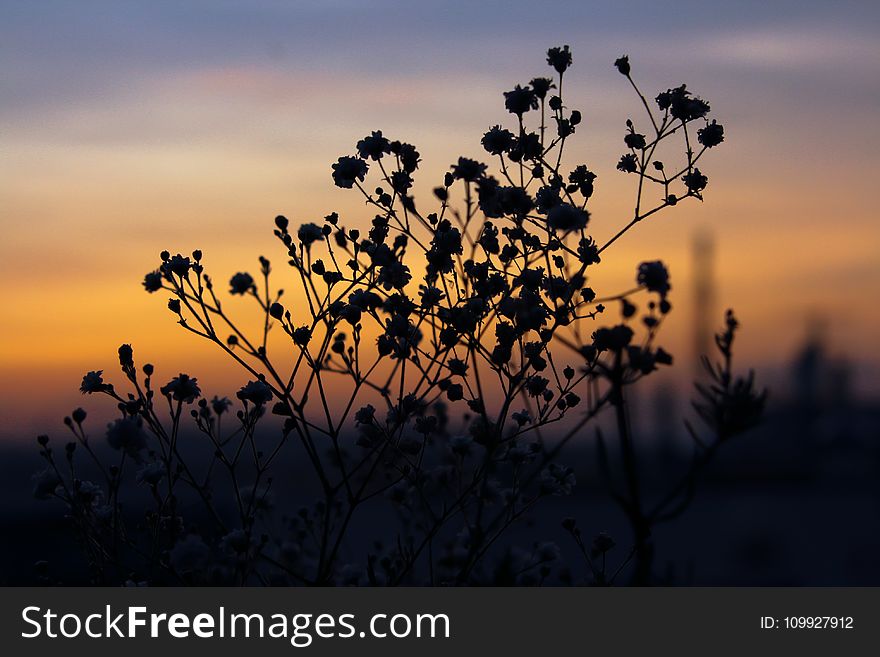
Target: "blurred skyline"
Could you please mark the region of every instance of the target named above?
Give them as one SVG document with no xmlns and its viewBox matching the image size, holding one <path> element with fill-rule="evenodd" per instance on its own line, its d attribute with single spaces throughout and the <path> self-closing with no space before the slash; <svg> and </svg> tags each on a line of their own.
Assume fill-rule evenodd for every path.
<svg viewBox="0 0 880 657">
<path fill-rule="evenodd" d="M 598 173 L 591 228 L 598 241 L 609 238 L 629 217 L 634 196 L 633 179 L 615 170 L 627 119 L 646 125 L 638 100 L 611 62 L 628 53 L 635 77 L 648 97 L 683 82 L 709 102 L 727 137 L 699 166 L 710 178 L 703 205 L 690 202 L 643 223 L 612 249 L 592 280 L 602 296 L 630 288 L 639 261 L 662 258 L 671 267 L 674 309 L 660 340 L 678 357 L 678 374 L 691 375 L 691 238 L 702 227 L 715 235 L 717 320 L 729 305 L 743 321 L 737 362 L 772 380 L 808 336 L 808 322 L 823 324 L 829 350 L 853 361 L 859 394 L 880 393 L 880 352 L 875 345 L 880 291 L 880 231 L 874 206 L 880 109 L 880 7 L 866 2 L 676 3 L 674 11 L 659 3 L 505 2 L 464 3 L 328 2 L 2 2 L 0 6 L 0 205 L 3 233 L 0 255 L 6 284 L 0 330 L 0 436 L 57 430 L 60 412 L 99 405 L 76 391 L 84 371 L 96 369 L 116 373 L 116 346 L 131 342 L 138 362 L 154 362 L 163 381 L 183 370 L 198 376 L 206 393 L 230 394 L 247 379 L 230 365 L 218 364 L 213 349 L 176 327 L 161 295 L 146 295 L 140 283 L 163 249 L 186 254 L 198 247 L 219 286 L 237 271 L 255 271 L 260 253 L 271 259 L 283 288 L 285 253 L 271 234 L 273 216 L 284 213 L 296 225 L 338 210 L 347 226 L 365 225 L 372 216 L 355 194 L 333 187 L 329 165 L 372 130 L 416 144 L 424 160 L 414 189 L 424 205 L 447 167 L 460 155 L 488 159 L 478 141 L 488 126 L 509 122 L 501 92 L 551 71 L 543 62 L 548 46 L 570 44 L 575 66 L 566 76 L 567 104 L 585 115 L 568 155 L 570 164 L 586 163 Z"/>
</svg>

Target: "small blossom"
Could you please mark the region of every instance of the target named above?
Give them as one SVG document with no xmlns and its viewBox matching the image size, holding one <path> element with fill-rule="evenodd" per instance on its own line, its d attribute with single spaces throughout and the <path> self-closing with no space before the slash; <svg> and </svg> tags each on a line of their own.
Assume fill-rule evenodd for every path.
<svg viewBox="0 0 880 657">
<path fill-rule="evenodd" d="M 134 367 L 133 356 L 133 350 L 130 344 L 123 344 L 118 348 L 118 353 L 120 364 L 123 369 Z"/>
<path fill-rule="evenodd" d="M 544 99 L 551 88 L 555 88 L 555 86 L 550 78 L 540 77 L 531 80 L 530 85 L 534 91 L 535 95 L 542 100 Z"/>
<path fill-rule="evenodd" d="M 557 135 L 563 139 L 573 134 L 574 134 L 575 130 L 574 126 L 569 119 L 557 119 Z"/>
<path fill-rule="evenodd" d="M 546 378 L 536 375 L 528 377 L 525 388 L 527 392 L 530 396 L 536 397 L 544 392 L 547 388 L 549 382 Z"/>
<path fill-rule="evenodd" d="M 375 409 L 372 404 L 367 404 L 355 413 L 355 421 L 359 424 L 370 424 L 373 422 L 375 414 Z"/>
<path fill-rule="evenodd" d="M 681 179 L 691 193 L 698 194 L 707 186 L 708 179 L 698 168 L 694 168 L 693 170 L 684 175 Z"/>
<path fill-rule="evenodd" d="M 352 188 L 357 180 L 363 182 L 368 170 L 368 165 L 364 160 L 357 158 L 348 156 L 339 157 L 337 163 L 332 165 L 333 172 L 332 175 L 334 182 L 338 187 L 345 188 Z"/>
<path fill-rule="evenodd" d="M 414 181 L 409 172 L 399 170 L 391 173 L 390 180 L 391 185 L 394 192 L 401 196 L 406 196 Z"/>
<path fill-rule="evenodd" d="M 512 413 L 512 418 L 516 423 L 520 427 L 530 423 L 532 420 L 530 413 L 524 409 L 524 410 Z"/>
<path fill-rule="evenodd" d="M 547 53 L 547 63 L 553 67 L 560 75 L 564 73 L 572 63 L 572 56 L 568 45 L 561 47 L 554 47 L 549 49 Z"/>
<path fill-rule="evenodd" d="M 458 401 L 463 399 L 464 394 L 464 390 L 461 384 L 456 383 L 449 385 L 446 391 L 447 398 L 451 401 Z"/>
<path fill-rule="evenodd" d="M 584 165 L 579 165 L 569 174 L 568 179 L 572 185 L 576 185 L 579 192 L 586 198 L 590 198 L 594 190 L 594 181 L 597 176 Z"/>
<path fill-rule="evenodd" d="M 619 161 L 616 168 L 622 172 L 631 173 L 637 172 L 638 168 L 638 163 L 635 155 L 631 153 L 622 156 Z"/>
<path fill-rule="evenodd" d="M 431 308 L 440 303 L 445 296 L 442 290 L 433 286 L 421 286 L 420 291 L 420 297 L 422 308 Z"/>
<path fill-rule="evenodd" d="M 231 400 L 225 397 L 214 396 L 211 401 L 211 406 L 215 414 L 219 416 L 223 414 L 229 409 L 232 404 Z"/>
<path fill-rule="evenodd" d="M 521 118 L 523 114 L 532 109 L 538 109 L 538 99 L 532 88 L 528 86 L 522 87 L 517 84 L 512 91 L 504 92 L 505 102 L 505 108 L 511 113 L 516 115 Z"/>
<path fill-rule="evenodd" d="M 714 120 L 713 121 L 697 131 L 698 140 L 704 147 L 711 148 L 718 145 L 724 141 L 724 128 Z"/>
<path fill-rule="evenodd" d="M 468 369 L 468 365 L 463 361 L 457 358 L 452 358 L 447 361 L 447 365 L 452 375 L 461 376 L 465 376 Z"/>
<path fill-rule="evenodd" d="M 498 155 L 507 152 L 512 146 L 514 142 L 514 136 L 511 132 L 496 125 L 486 132 L 481 140 L 481 142 L 486 151 L 494 155 Z"/>
<path fill-rule="evenodd" d="M 314 242 L 322 240 L 324 236 L 322 227 L 314 223 L 305 223 L 298 228 L 297 235 L 298 238 L 306 248 L 309 248 Z"/>
<path fill-rule="evenodd" d="M 554 207 L 561 203 L 560 193 L 557 188 L 549 186 L 544 186 L 539 188 L 535 196 L 535 208 L 539 213 L 546 214 Z"/>
<path fill-rule="evenodd" d="M 106 384 L 104 383 L 102 378 L 103 370 L 102 370 L 88 372 L 83 378 L 80 388 L 81 394 L 90 394 L 100 392 L 104 392 L 112 390 L 112 385 Z"/>
<path fill-rule="evenodd" d="M 484 173 L 486 169 L 486 165 L 469 158 L 460 157 L 455 165 L 452 166 L 452 173 L 454 178 L 471 182 L 477 181 Z"/>
<path fill-rule="evenodd" d="M 390 153 L 390 143 L 388 139 L 383 136 L 381 131 L 373 131 L 370 136 L 364 138 L 357 143 L 357 147 L 358 153 L 363 160 L 370 159 L 376 161 L 380 160 L 385 154 Z"/>
<path fill-rule="evenodd" d="M 697 97 L 692 96 L 684 84 L 679 87 L 663 92 L 656 97 L 656 101 L 660 110 L 669 110 L 670 114 L 675 118 L 685 122 L 705 117 L 710 110 L 709 104 Z"/>
<path fill-rule="evenodd" d="M 515 161 L 521 160 L 534 161 L 541 157 L 543 153 L 543 147 L 541 143 L 540 137 L 536 132 L 522 134 L 516 139 L 510 154 L 511 159 Z"/>
<path fill-rule="evenodd" d="M 641 134 L 632 132 L 625 135 L 624 140 L 627 147 L 637 150 L 644 150 L 647 144 L 645 136 Z"/>
<path fill-rule="evenodd" d="M 305 348 L 309 343 L 311 339 L 311 330 L 306 325 L 293 330 L 293 340 L 296 345 Z"/>
<path fill-rule="evenodd" d="M 390 144 L 390 151 L 399 158 L 402 169 L 411 174 L 417 170 L 420 159 L 420 154 L 412 144 L 395 141 Z"/>
<path fill-rule="evenodd" d="M 197 383 L 197 379 L 182 373 L 179 376 L 174 378 L 165 385 L 160 388 L 160 392 L 166 396 L 170 396 L 176 401 L 189 404 L 201 395 L 200 389 Z"/>
<path fill-rule="evenodd" d="M 629 59 L 627 55 L 625 55 L 615 60 L 614 65 L 621 74 L 625 76 L 629 76 L 631 71 Z"/>
<path fill-rule="evenodd" d="M 148 293 L 152 293 L 162 289 L 163 283 L 163 277 L 161 272 L 157 271 L 150 272 L 145 275 L 142 285 Z"/>
<path fill-rule="evenodd" d="M 251 381 L 240 389 L 237 394 L 238 399 L 260 406 L 271 401 L 273 394 L 269 385 L 262 381 Z"/>
<path fill-rule="evenodd" d="M 234 295 L 244 295 L 254 288 L 254 280 L 250 274 L 242 272 L 240 272 L 231 277 L 229 284 L 230 286 L 230 293 Z"/>
<path fill-rule="evenodd" d="M 564 231 L 579 230 L 585 228 L 588 222 L 589 216 L 587 211 L 573 206 L 567 203 L 559 203 L 550 209 L 547 215 L 547 221 L 550 226 L 557 230 Z"/>
<path fill-rule="evenodd" d="M 620 351 L 627 347 L 630 343 L 634 334 L 631 328 L 622 324 L 610 328 L 606 327 L 601 328 L 593 333 L 593 346 L 600 351 L 607 350 L 616 351 Z"/>
<path fill-rule="evenodd" d="M 393 261 L 381 267 L 376 281 L 386 290 L 397 289 L 402 289 L 408 285 L 412 277 L 408 266 L 398 261 Z"/>
<path fill-rule="evenodd" d="M 180 254 L 177 254 L 168 260 L 165 265 L 168 270 L 180 277 L 185 277 L 189 272 L 192 266 L 192 263 L 189 257 L 185 257 Z"/>
<path fill-rule="evenodd" d="M 664 297 L 666 296 L 671 288 L 669 281 L 669 273 L 665 265 L 660 261 L 653 261 L 649 262 L 644 262 L 639 265 L 637 275 L 637 285 L 647 288 L 649 291 L 657 293 Z"/>
<path fill-rule="evenodd" d="M 283 317 L 285 310 L 283 305 L 276 302 L 272 303 L 269 309 L 269 315 L 275 319 L 279 320 Z"/>
</svg>

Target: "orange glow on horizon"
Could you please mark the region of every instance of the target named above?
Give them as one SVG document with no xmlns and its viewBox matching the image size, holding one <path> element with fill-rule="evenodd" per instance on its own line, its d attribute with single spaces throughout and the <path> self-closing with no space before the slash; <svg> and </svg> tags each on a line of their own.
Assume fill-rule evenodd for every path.
<svg viewBox="0 0 880 657">
<path fill-rule="evenodd" d="M 372 129 L 415 143 L 423 157 L 414 195 L 424 207 L 434 202 L 430 191 L 459 153 L 487 160 L 478 143 L 486 127 L 507 120 L 499 95 L 509 74 L 433 78 L 416 75 L 377 81 L 301 70 L 241 64 L 236 66 L 198 67 L 145 79 L 104 102 L 48 106 L 33 116 L 17 117 L 0 162 L 4 239 L 0 251 L 6 281 L 0 339 L 2 435 L 11 435 L 42 424 L 57 427 L 56 416 L 83 402 L 76 388 L 84 371 L 95 369 L 116 370 L 116 347 L 124 342 L 133 344 L 138 362 L 155 362 L 165 378 L 184 370 L 211 383 L 210 393 L 230 394 L 248 378 L 231 363 L 219 363 L 216 349 L 181 330 L 165 307 L 167 294 L 146 295 L 139 282 L 155 267 L 162 249 L 186 254 L 199 247 L 219 290 L 236 271 L 256 271 L 261 253 L 273 261 L 276 286 L 294 290 L 283 247 L 271 236 L 273 216 L 284 213 L 295 226 L 338 210 L 345 226 L 364 229 L 373 215 L 356 193 L 333 188 L 329 165 Z M 880 317 L 878 306 L 880 227 L 861 190 L 871 190 L 879 171 L 856 137 L 859 127 L 834 126 L 841 165 L 823 175 L 821 185 L 802 165 L 822 155 L 829 142 L 803 142 L 738 100 L 737 94 L 709 70 L 693 86 L 710 98 L 730 137 L 704 158 L 710 180 L 705 203 L 688 202 L 641 223 L 589 273 L 600 296 L 631 288 L 638 262 L 662 258 L 671 270 L 673 312 L 661 335 L 661 343 L 678 356 L 683 377 L 688 375 L 691 344 L 691 239 L 697 227 L 710 227 L 716 242 L 717 321 L 724 307 L 735 307 L 743 323 L 739 355 L 743 367 L 785 364 L 803 340 L 808 316 L 828 318 L 831 348 L 876 367 L 880 357 L 873 342 Z M 589 62 L 579 63 L 566 90 L 585 116 L 567 159 L 572 166 L 586 160 L 599 172 L 590 228 L 600 243 L 624 224 L 632 212 L 633 180 L 614 170 L 626 117 L 643 122 L 638 104 L 616 77 L 593 77 Z M 246 300 L 230 299 L 228 308 L 256 312 Z M 792 131 L 802 118 L 792 115 Z"/>
</svg>

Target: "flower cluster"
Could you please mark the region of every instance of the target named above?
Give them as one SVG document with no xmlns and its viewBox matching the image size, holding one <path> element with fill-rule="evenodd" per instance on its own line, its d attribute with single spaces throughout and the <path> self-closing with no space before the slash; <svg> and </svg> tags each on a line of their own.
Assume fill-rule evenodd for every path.
<svg viewBox="0 0 880 657">
<path fill-rule="evenodd" d="M 637 223 L 689 197 L 701 198 L 708 179 L 695 165 L 705 151 L 724 141 L 723 126 L 707 120 L 709 105 L 682 86 L 657 95 L 658 116 L 645 104 L 653 131 L 639 131 L 629 119 L 618 170 L 639 176 L 634 214 L 610 240 L 597 241 L 589 205 L 598 179 L 594 166 L 564 158 L 583 120 L 581 111 L 566 106 L 561 89 L 574 61 L 569 46 L 550 48 L 545 58 L 555 77 L 535 77 L 502 94 L 510 125 L 492 124 L 480 140 L 488 161 L 459 156 L 435 187 L 433 200 L 417 200 L 412 193 L 422 157 L 415 146 L 373 130 L 331 165 L 331 182 L 358 195 L 373 215 L 352 228 L 337 212 L 295 226 L 284 216 L 275 217 L 275 233 L 290 269 L 288 292 L 275 288 L 271 261 L 260 256 L 258 276 L 239 271 L 228 279 L 228 294 L 257 305 L 259 330 L 250 332 L 230 316 L 198 250 L 187 256 L 162 252 L 158 267 L 143 278 L 145 291 L 170 293 L 168 307 L 183 329 L 210 342 L 245 371 L 248 381 L 231 399 L 204 397 L 197 379 L 182 373 L 155 389 L 151 364 L 137 371 L 130 345 L 119 349 L 121 367 L 133 390 L 124 397 L 95 370 L 84 377 L 81 392 L 111 396 L 122 414 L 107 430 L 106 441 L 121 460 L 110 469 L 101 464 L 107 487 L 82 506 L 60 473 L 49 469 L 34 482 L 39 497 L 63 496 L 95 545 L 129 545 L 127 560 L 101 548 L 100 564 L 172 581 L 411 584 L 508 582 L 500 573 L 516 562 L 519 576 L 544 580 L 559 557 L 555 544 L 539 540 L 532 550 L 497 549 L 498 538 L 545 496 L 570 494 L 578 481 L 573 468 L 557 461 L 560 448 L 607 406 L 622 407 L 624 389 L 673 359 L 655 340 L 664 316 L 671 311 L 669 271 L 660 260 L 637 265 L 634 290 L 599 296 L 589 280 L 610 246 Z M 283 518 L 273 518 L 273 466 L 288 453 L 313 471 L 316 501 Z M 401 524 L 377 532 L 397 539 L 374 547 L 356 564 L 343 561 L 352 520 L 361 509 L 381 502 L 392 505 Z M 134 462 L 136 482 L 149 489 L 154 504 L 135 538 L 119 513 L 121 480 Z M 194 462 L 182 445 L 184 408 L 202 437 L 208 464 Z M 668 169 L 654 154 L 677 133 L 685 139 L 684 165 Z M 69 422 L 79 444 L 89 446 L 80 414 Z M 620 320 L 601 323 L 610 303 L 620 303 Z M 663 188 L 658 201 L 649 207 L 645 190 L 651 183 Z M 691 150 L 688 134 L 694 121 L 705 123 L 697 132 L 698 153 Z M 563 427 L 554 445 L 545 444 L 543 427 Z M 629 60 L 623 56 L 614 66 L 632 82 Z M 183 517 L 183 507 L 202 507 L 200 520 Z M 147 564 L 135 558 L 144 544 L 151 545 Z M 278 417 L 276 433 L 263 420 Z"/>
</svg>

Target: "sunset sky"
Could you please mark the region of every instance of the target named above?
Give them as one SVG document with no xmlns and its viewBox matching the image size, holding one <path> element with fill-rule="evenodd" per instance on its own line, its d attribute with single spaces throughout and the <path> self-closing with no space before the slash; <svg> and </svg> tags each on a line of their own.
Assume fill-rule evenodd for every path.
<svg viewBox="0 0 880 657">
<path fill-rule="evenodd" d="M 865 2 L 481 2 L 227 1 L 149 2 L 0 2 L 0 253 L 4 294 L 0 336 L 0 436 L 16 438 L 57 427 L 58 415 L 84 403 L 76 388 L 86 369 L 116 370 L 116 346 L 130 341 L 140 362 L 151 360 L 169 376 L 183 370 L 196 374 L 210 392 L 230 393 L 246 379 L 174 324 L 163 295 L 146 295 L 139 284 L 162 250 L 205 252 L 205 264 L 220 282 L 238 271 L 256 271 L 260 253 L 275 261 L 283 277 L 284 252 L 272 235 L 272 218 L 282 212 L 296 225 L 338 210 L 350 227 L 373 217 L 354 194 L 333 187 L 329 165 L 373 129 L 418 146 L 423 162 L 415 193 L 425 200 L 458 155 L 487 159 L 478 142 L 487 127 L 508 120 L 501 92 L 549 72 L 543 56 L 548 46 L 570 44 L 575 66 L 566 76 L 567 104 L 585 115 L 570 154 L 598 173 L 591 226 L 600 242 L 614 234 L 631 212 L 634 179 L 616 171 L 627 117 L 645 126 L 637 99 L 611 64 L 620 54 L 629 54 L 635 78 L 649 96 L 683 82 L 709 101 L 728 138 L 700 166 L 710 179 L 703 204 L 690 203 L 642 225 L 618 245 L 596 279 L 605 294 L 629 288 L 640 261 L 661 258 L 671 266 L 674 309 L 662 340 L 687 369 L 691 316 L 690 245 L 697 229 L 711 230 L 715 240 L 718 311 L 734 306 L 744 325 L 739 359 L 777 380 L 807 334 L 810 317 L 822 322 L 830 352 L 853 360 L 859 394 L 880 394 L 880 258 L 880 232 L 876 207 L 880 142 L 880 4 Z"/>
</svg>

